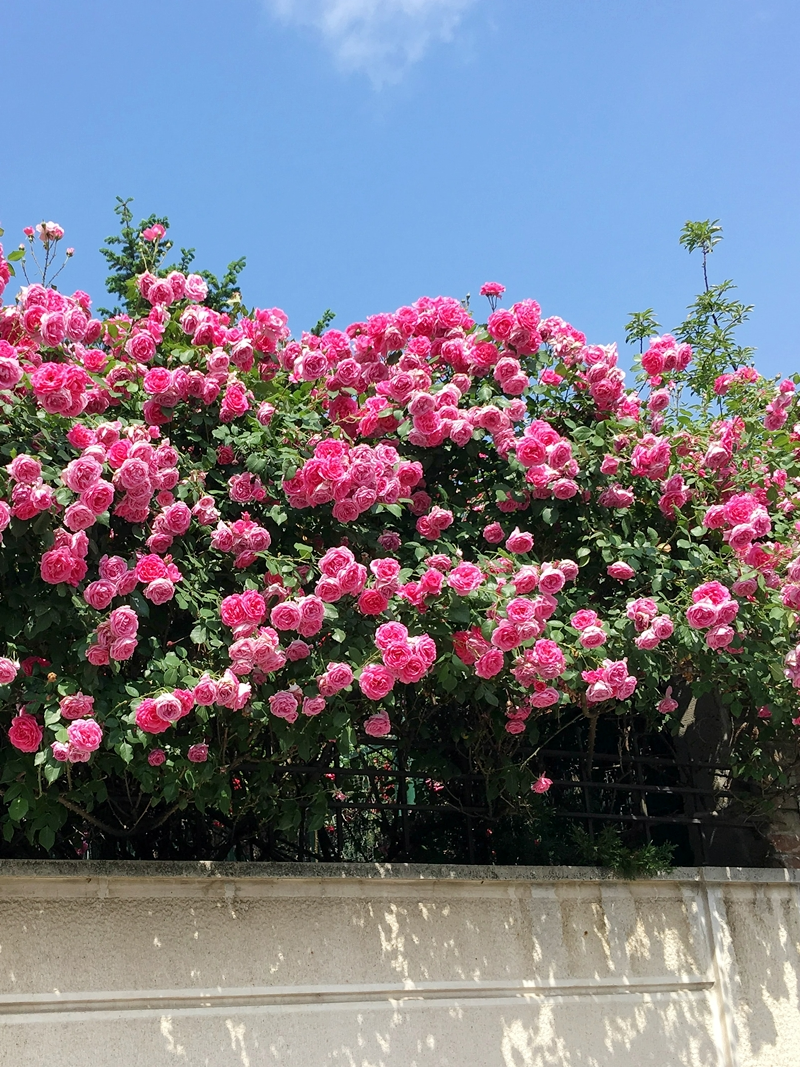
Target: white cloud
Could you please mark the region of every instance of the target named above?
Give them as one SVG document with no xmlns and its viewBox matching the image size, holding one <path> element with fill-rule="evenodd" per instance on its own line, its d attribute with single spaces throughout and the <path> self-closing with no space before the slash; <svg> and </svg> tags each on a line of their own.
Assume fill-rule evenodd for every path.
<svg viewBox="0 0 800 1067">
<path fill-rule="evenodd" d="M 285 22 L 310 27 L 320 33 L 333 52 L 342 69 L 365 72 L 376 85 L 399 80 L 408 66 L 418 61 L 432 44 L 451 40 L 466 10 L 474 4 L 476 0 L 266 0 L 268 7 Z"/>
</svg>

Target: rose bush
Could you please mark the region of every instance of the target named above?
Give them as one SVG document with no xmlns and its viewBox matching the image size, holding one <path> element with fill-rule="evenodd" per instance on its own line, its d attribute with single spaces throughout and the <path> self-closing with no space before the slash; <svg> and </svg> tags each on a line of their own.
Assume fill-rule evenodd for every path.
<svg viewBox="0 0 800 1067">
<path fill-rule="evenodd" d="M 51 848 L 59 833 L 74 843 L 86 823 L 132 835 L 191 805 L 215 818 L 251 812 L 284 828 L 298 823 L 300 804 L 281 774 L 286 765 L 349 751 L 364 738 L 406 737 L 420 763 L 436 763 L 436 729 L 484 744 L 486 769 L 523 794 L 546 792 L 550 780 L 521 752 L 546 741 L 569 714 L 592 716 L 635 708 L 665 729 L 677 729 L 673 687 L 694 696 L 714 690 L 740 722 L 735 757 L 743 774 L 777 781 L 798 727 L 800 571 L 797 379 L 762 379 L 731 331 L 743 314 L 724 286 L 701 295 L 680 335 L 649 336 L 652 316 L 634 317 L 631 333 L 642 341 L 635 388 L 627 387 L 615 345 L 598 345 L 529 298 L 501 309 L 502 285 L 486 283 L 490 312 L 482 324 L 464 301 L 431 297 L 348 326 L 292 335 L 282 310 L 244 307 L 235 286 L 240 260 L 221 281 L 189 270 L 189 257 L 167 267 L 166 220 L 148 219 L 136 230 L 123 204 L 123 233 L 106 248 L 122 309 L 98 314 L 82 290 L 67 295 L 46 282 L 63 230 L 49 222 L 38 231 L 45 257 L 43 280 L 8 289 L 14 264 L 28 266 L 36 239 L 0 261 L 0 453 L 0 697 L 4 727 L 0 758 L 4 836 Z M 328 781 L 303 797 L 311 829 L 325 824 Z"/>
</svg>

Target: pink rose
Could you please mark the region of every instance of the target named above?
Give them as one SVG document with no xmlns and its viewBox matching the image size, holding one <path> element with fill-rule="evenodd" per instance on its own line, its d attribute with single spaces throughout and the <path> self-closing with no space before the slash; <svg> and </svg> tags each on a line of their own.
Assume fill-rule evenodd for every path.
<svg viewBox="0 0 800 1067">
<path fill-rule="evenodd" d="M 162 766 L 166 759 L 166 755 L 163 749 L 159 748 L 154 748 L 148 755 L 148 764 L 153 767 Z"/>
<path fill-rule="evenodd" d="M 633 693 L 637 686 L 637 679 L 633 676 L 628 675 L 624 680 L 616 689 L 616 697 L 620 700 L 627 700 Z"/>
<path fill-rule="evenodd" d="M 138 642 L 135 638 L 120 638 L 113 641 L 108 650 L 110 659 L 118 662 L 127 661 L 132 657 L 136 650 Z"/>
<path fill-rule="evenodd" d="M 270 623 L 277 630 L 285 631 L 297 629 L 301 622 L 302 614 L 300 607 L 296 602 L 287 600 L 273 607 L 270 613 Z"/>
<path fill-rule="evenodd" d="M 157 606 L 171 600 L 174 594 L 175 588 L 174 584 L 168 579 L 164 578 L 158 578 L 148 584 L 143 591 L 144 596 Z"/>
<path fill-rule="evenodd" d="M 677 709 L 679 705 L 677 701 L 672 698 L 672 686 L 669 686 L 663 699 L 656 705 L 657 711 L 663 714 L 668 714 Z"/>
<path fill-rule="evenodd" d="M 534 542 L 533 536 L 527 532 L 521 532 L 518 526 L 509 536 L 506 541 L 505 546 L 508 551 L 515 554 L 524 554 L 530 552 L 533 546 Z"/>
<path fill-rule="evenodd" d="M 274 694 L 269 698 L 270 710 L 276 716 L 284 719 L 291 723 L 296 721 L 298 714 L 297 710 L 299 706 L 299 702 L 296 696 L 291 691 L 285 690 Z"/>
<path fill-rule="evenodd" d="M 20 483 L 33 485 L 41 478 L 41 463 L 32 457 L 22 452 L 14 458 L 7 466 L 6 468 L 12 480 Z"/>
<path fill-rule="evenodd" d="M 340 691 L 353 683 L 353 671 L 347 663 L 341 662 L 329 662 L 326 669 L 326 675 L 333 693 Z"/>
<path fill-rule="evenodd" d="M 137 562 L 135 571 L 140 582 L 148 584 L 154 580 L 167 577 L 167 567 L 163 560 L 157 555 L 152 554 L 141 557 Z"/>
<path fill-rule="evenodd" d="M 257 592 L 252 590 L 248 590 L 241 594 L 239 602 L 244 618 L 248 622 L 258 624 L 265 618 L 266 612 L 266 605 L 263 596 Z"/>
<path fill-rule="evenodd" d="M 367 589 L 362 592 L 357 603 L 357 607 L 360 612 L 365 615 L 380 615 L 387 609 L 389 601 L 383 593 L 376 589 Z"/>
<path fill-rule="evenodd" d="M 301 598 L 298 603 L 301 615 L 298 631 L 302 637 L 310 637 L 316 635 L 322 627 L 325 615 L 325 607 L 323 601 L 314 595 L 309 595 Z"/>
<path fill-rule="evenodd" d="M 506 619 L 500 621 L 492 633 L 490 638 L 491 644 L 502 651 L 509 651 L 519 645 L 521 640 L 519 631 L 517 627 L 512 621 Z"/>
<path fill-rule="evenodd" d="M 711 648 L 717 650 L 729 646 L 732 642 L 735 636 L 735 632 L 729 625 L 716 625 L 709 630 L 706 636 L 706 644 Z"/>
<path fill-rule="evenodd" d="M 572 616 L 570 620 L 571 626 L 578 631 L 582 631 L 590 627 L 599 625 L 599 618 L 595 611 L 587 609 L 581 609 Z"/>
<path fill-rule="evenodd" d="M 316 584 L 315 589 L 315 593 L 323 602 L 330 603 L 335 603 L 345 594 L 337 577 L 323 575 Z"/>
<path fill-rule="evenodd" d="M 359 686 L 363 694 L 370 700 L 380 700 L 392 690 L 395 680 L 395 675 L 382 664 L 372 664 L 364 668 L 359 679 Z"/>
<path fill-rule="evenodd" d="M 475 663 L 475 671 L 478 676 L 485 679 L 493 677 L 499 673 L 504 667 L 504 655 L 502 651 L 495 648 L 491 648 L 480 656 Z"/>
<path fill-rule="evenodd" d="M 207 744 L 203 743 L 193 744 L 188 750 L 187 757 L 191 763 L 202 763 L 207 761 L 209 748 Z"/>
<path fill-rule="evenodd" d="M 175 692 L 161 694 L 154 699 L 155 710 L 156 714 L 164 721 L 168 723 L 174 723 L 183 716 L 183 705 Z"/>
<path fill-rule="evenodd" d="M 655 649 L 661 641 L 652 629 L 648 628 L 639 634 L 635 639 L 635 646 L 640 650 L 650 651 Z"/>
<path fill-rule="evenodd" d="M 382 737 L 386 736 L 391 732 L 392 726 L 388 715 L 384 710 L 371 716 L 365 721 L 364 726 L 365 731 L 369 736 L 376 737 Z"/>
<path fill-rule="evenodd" d="M 83 590 L 83 597 L 87 604 L 96 610 L 105 610 L 109 605 L 116 594 L 116 583 L 110 581 L 105 579 L 101 579 L 91 583 Z"/>
<path fill-rule="evenodd" d="M 552 787 L 553 782 L 542 773 L 533 784 L 531 788 L 534 793 L 541 794 L 546 793 Z"/>
<path fill-rule="evenodd" d="M 40 571 L 42 579 L 49 584 L 58 584 L 71 581 L 75 561 L 71 552 L 65 548 L 58 548 L 44 553 L 40 563 Z"/>
<path fill-rule="evenodd" d="M 505 535 L 502 527 L 499 522 L 494 522 L 484 527 L 483 532 L 484 539 L 490 544 L 499 544 L 503 540 Z"/>
<path fill-rule="evenodd" d="M 533 650 L 538 674 L 545 679 L 552 679 L 561 675 L 567 666 L 562 650 L 555 641 L 547 639 L 537 640 Z"/>
<path fill-rule="evenodd" d="M 185 295 L 188 300 L 194 303 L 202 303 L 206 298 L 208 291 L 208 286 L 204 279 L 198 274 L 189 274 L 185 280 Z"/>
<path fill-rule="evenodd" d="M 77 501 L 68 506 L 65 511 L 63 521 L 65 526 L 71 531 L 75 532 L 88 529 L 95 524 L 97 518 L 94 511 L 81 501 Z"/>
<path fill-rule="evenodd" d="M 93 666 L 101 666 L 109 664 L 110 660 L 109 651 L 107 647 L 96 645 L 91 645 L 86 652 L 86 658 Z"/>
<path fill-rule="evenodd" d="M 535 620 L 535 605 L 531 599 L 523 597 L 516 597 L 507 604 L 506 611 L 507 617 L 514 623 L 518 625 Z"/>
<path fill-rule="evenodd" d="M 607 681 L 599 680 L 590 684 L 587 690 L 586 696 L 589 703 L 598 703 L 614 698 L 614 692 L 611 686 Z"/>
<path fill-rule="evenodd" d="M 668 615 L 661 615 L 654 618 L 651 627 L 653 632 L 660 641 L 669 638 L 674 633 L 674 625 L 671 619 Z"/>
<path fill-rule="evenodd" d="M 15 680 L 19 668 L 17 663 L 6 657 L 0 657 L 0 685 L 9 685 Z"/>
<path fill-rule="evenodd" d="M 95 459 L 89 456 L 84 456 L 71 461 L 63 471 L 61 477 L 65 484 L 76 493 L 81 493 L 89 489 L 100 480 L 102 473 L 102 465 Z"/>
<path fill-rule="evenodd" d="M 466 595 L 478 588 L 484 582 L 485 578 L 482 572 L 475 564 L 463 562 L 454 567 L 447 577 L 447 583 L 458 595 Z"/>
<path fill-rule="evenodd" d="M 697 629 L 704 629 L 712 626 L 716 623 L 718 615 L 718 609 L 710 599 L 704 599 L 692 604 L 686 612 L 686 619 L 690 627 Z"/>
<path fill-rule="evenodd" d="M 380 583 L 389 583 L 397 579 L 400 569 L 400 565 L 397 560 L 390 558 L 380 558 L 374 560 L 370 563 L 369 567 L 373 574 Z"/>
<path fill-rule="evenodd" d="M 211 706 L 217 701 L 218 689 L 217 684 L 208 673 L 204 673 L 194 688 L 193 692 L 195 703 L 199 706 Z"/>
<path fill-rule="evenodd" d="M 110 615 L 108 620 L 112 635 L 116 638 L 127 638 L 134 637 L 138 631 L 139 622 L 137 613 L 130 607 L 126 606 L 122 606 L 113 610 Z"/>
<path fill-rule="evenodd" d="M 78 719 L 71 722 L 67 729 L 69 741 L 72 746 L 79 751 L 88 753 L 97 750 L 102 742 L 103 732 L 101 726 L 92 718 Z"/>
<path fill-rule="evenodd" d="M 335 577 L 350 564 L 354 563 L 355 559 L 351 551 L 345 547 L 335 547 L 328 550 L 325 554 L 319 561 L 319 567 L 322 574 L 333 577 Z"/>
<path fill-rule="evenodd" d="M 308 657 L 311 652 L 311 648 L 304 640 L 296 639 L 291 642 L 286 649 L 286 658 L 291 662 L 299 661 Z"/>
<path fill-rule="evenodd" d="M 753 578 L 747 579 L 740 579 L 733 583 L 731 590 L 736 596 L 745 597 L 749 597 L 753 595 L 757 588 L 757 580 Z"/>
<path fill-rule="evenodd" d="M 101 480 L 81 494 L 80 503 L 86 507 L 96 516 L 100 515 L 109 508 L 114 499 L 115 491 L 113 483 Z"/>
<path fill-rule="evenodd" d="M 62 716 L 66 719 L 72 720 L 90 717 L 94 715 L 94 698 L 79 692 L 75 694 L 64 697 L 59 701 L 59 705 Z"/>
<path fill-rule="evenodd" d="M 326 703 L 325 697 L 319 696 L 318 697 L 304 698 L 302 706 L 302 713 L 307 716 L 312 717 L 318 715 L 325 709 Z"/>
<path fill-rule="evenodd" d="M 566 578 L 563 572 L 560 568 L 553 567 L 551 564 L 545 564 L 540 571 L 539 580 L 539 588 L 542 593 L 552 595 L 560 591 L 565 584 Z"/>
<path fill-rule="evenodd" d="M 106 555 L 101 558 L 99 565 L 99 573 L 101 578 L 109 580 L 116 583 L 126 574 L 128 569 L 126 561 L 120 557 L 116 556 L 110 557 Z"/>
<path fill-rule="evenodd" d="M 533 692 L 530 697 L 530 702 L 534 707 L 541 708 L 545 708 L 550 707 L 559 702 L 560 698 L 558 691 L 552 687 L 549 686 L 542 690 Z"/>
<path fill-rule="evenodd" d="M 611 564 L 607 567 L 607 573 L 612 577 L 618 580 L 623 581 L 628 580 L 634 576 L 635 572 L 626 562 L 618 561 Z"/>
<path fill-rule="evenodd" d="M 585 628 L 580 632 L 579 642 L 583 648 L 590 649 L 602 646 L 607 641 L 607 636 L 604 630 L 599 626 L 593 625 Z"/>
<path fill-rule="evenodd" d="M 519 570 L 511 579 L 517 593 L 522 594 L 534 591 L 538 583 L 539 577 L 539 571 L 538 567 L 531 565 L 524 565 Z"/>
<path fill-rule="evenodd" d="M 12 745 L 20 751 L 30 753 L 37 751 L 43 738 L 43 729 L 35 718 L 31 715 L 23 712 L 14 718 L 8 731 L 8 736 Z"/>
<path fill-rule="evenodd" d="M 696 602 L 707 599 L 714 605 L 719 605 L 730 599 L 730 594 L 728 588 L 717 581 L 711 581 L 702 584 L 694 589 L 692 593 L 692 601 Z"/>
</svg>

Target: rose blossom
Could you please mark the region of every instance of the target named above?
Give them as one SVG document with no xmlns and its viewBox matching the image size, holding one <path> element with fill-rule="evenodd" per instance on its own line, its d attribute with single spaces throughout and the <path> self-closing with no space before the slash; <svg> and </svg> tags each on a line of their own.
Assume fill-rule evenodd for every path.
<svg viewBox="0 0 800 1067">
<path fill-rule="evenodd" d="M 37 751 L 43 738 L 43 729 L 33 715 L 23 712 L 13 718 L 8 733 L 11 744 L 20 751 L 30 753 Z"/>
<path fill-rule="evenodd" d="M 115 661 L 120 662 L 129 660 L 135 652 L 138 644 L 137 639 L 132 638 L 119 638 L 113 641 L 108 650 L 110 658 Z"/>
<path fill-rule="evenodd" d="M 302 713 L 307 716 L 312 717 L 321 713 L 325 709 L 326 703 L 325 697 L 320 696 L 309 698 L 304 698 L 302 706 Z"/>
<path fill-rule="evenodd" d="M 538 794 L 545 794 L 552 786 L 552 781 L 543 774 L 536 780 L 531 787 L 532 791 Z"/>
<path fill-rule="evenodd" d="M 103 732 L 99 724 L 93 719 L 78 719 L 71 722 L 67 729 L 69 741 L 72 746 L 79 751 L 88 753 L 97 750 L 102 742 Z"/>
<path fill-rule="evenodd" d="M 668 686 L 665 695 L 658 703 L 656 707 L 658 712 L 667 715 L 678 708 L 678 702 L 672 698 L 672 686 Z"/>
<path fill-rule="evenodd" d="M 499 522 L 494 522 L 484 527 L 483 532 L 483 538 L 490 544 L 498 544 L 503 540 L 505 535 L 502 527 Z"/>
<path fill-rule="evenodd" d="M 197 763 L 207 762 L 209 749 L 207 744 L 203 743 L 193 744 L 188 750 L 187 757 L 190 762 Z"/>
<path fill-rule="evenodd" d="M 159 605 L 167 602 L 172 599 L 175 589 L 173 582 L 166 578 L 159 578 L 149 582 L 143 591 L 144 596 L 154 604 Z"/>
<path fill-rule="evenodd" d="M 392 728 L 390 719 L 388 715 L 384 710 L 371 716 L 365 721 L 364 726 L 365 731 L 369 736 L 376 737 L 383 737 L 389 734 Z"/>
<path fill-rule="evenodd" d="M 194 687 L 193 692 L 195 703 L 199 706 L 211 706 L 217 701 L 217 684 L 208 673 L 204 673 Z"/>
<path fill-rule="evenodd" d="M 607 641 L 607 636 L 601 626 L 593 625 L 585 628 L 580 632 L 579 642 L 583 648 L 590 649 L 602 646 Z"/>
<path fill-rule="evenodd" d="M 123 606 L 113 610 L 110 614 L 108 621 L 112 635 L 117 639 L 134 637 L 138 631 L 139 621 L 137 613 L 130 606 Z"/>
<path fill-rule="evenodd" d="M 460 595 L 467 595 L 479 587 L 485 580 L 483 573 L 476 565 L 466 562 L 461 562 L 448 575 L 446 583 Z"/>
<path fill-rule="evenodd" d="M 106 579 L 100 579 L 89 584 L 83 591 L 83 597 L 87 604 L 96 610 L 105 610 L 109 605 L 116 594 L 116 583 Z"/>
<path fill-rule="evenodd" d="M 608 575 L 618 580 L 623 581 L 628 580 L 634 576 L 635 572 L 628 564 L 622 561 L 618 561 L 611 564 L 607 567 L 607 571 Z"/>
<path fill-rule="evenodd" d="M 66 719 L 71 720 L 90 717 L 94 715 L 94 697 L 85 695 L 81 692 L 64 697 L 59 701 L 59 705 L 62 716 Z"/>
<path fill-rule="evenodd" d="M 159 748 L 154 748 L 148 755 L 148 764 L 153 767 L 161 766 L 166 761 L 166 755 L 163 749 Z"/>
<path fill-rule="evenodd" d="M 533 536 L 527 532 L 521 532 L 517 526 L 506 540 L 505 546 L 508 551 L 515 554 L 524 554 L 530 552 L 533 546 L 534 542 Z"/>
<path fill-rule="evenodd" d="M 359 680 L 359 687 L 364 695 L 371 700 L 381 700 L 394 687 L 395 675 L 382 664 L 372 664 L 367 666 L 362 670 Z"/>
<path fill-rule="evenodd" d="M 564 586 L 566 579 L 564 573 L 558 568 L 554 567 L 550 564 L 545 564 L 540 571 L 539 580 L 539 588 L 542 593 L 554 594 L 560 591 Z"/>
<path fill-rule="evenodd" d="M 493 677 L 503 669 L 504 663 L 504 653 L 500 650 L 495 648 L 491 648 L 481 655 L 475 663 L 475 671 L 478 676 L 485 679 Z"/>
<path fill-rule="evenodd" d="M 297 697 L 291 691 L 285 690 L 274 694 L 269 698 L 270 710 L 273 715 L 284 719 L 291 723 L 295 722 L 298 716 L 297 711 L 299 704 Z"/>
<path fill-rule="evenodd" d="M 299 605 L 293 601 L 286 601 L 273 607 L 270 613 L 270 623 L 277 630 L 285 631 L 297 629 L 303 616 Z"/>
<path fill-rule="evenodd" d="M 0 657 L 0 685 L 9 685 L 15 680 L 19 668 L 16 662 L 7 657 Z"/>
</svg>

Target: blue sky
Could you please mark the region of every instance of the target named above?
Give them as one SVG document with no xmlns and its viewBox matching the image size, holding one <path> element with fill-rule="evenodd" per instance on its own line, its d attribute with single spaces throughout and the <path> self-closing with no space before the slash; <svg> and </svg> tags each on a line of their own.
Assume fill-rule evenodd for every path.
<svg viewBox="0 0 800 1067">
<path fill-rule="evenodd" d="M 766 374 L 800 370 L 793 318 L 800 303 L 800 65 L 800 4 L 795 0 L 210 0 L 140 0 L 134 5 L 95 0 L 3 0 L 0 56 L 6 93 L 0 156 L 0 218 L 11 248 L 22 226 L 46 218 L 61 222 L 77 252 L 63 286 L 87 288 L 102 303 L 103 262 L 95 249 L 114 226 L 114 196 L 135 196 L 134 210 L 169 214 L 176 243 L 197 246 L 199 265 L 218 270 L 240 254 L 249 258 L 242 289 L 247 303 L 285 308 L 295 331 L 311 326 L 329 305 L 339 325 L 426 295 L 475 293 L 487 278 L 503 281 L 512 300 L 530 296 L 579 327 L 595 342 L 622 341 L 627 312 L 654 305 L 664 327 L 675 326 L 700 282 L 700 267 L 676 243 L 686 218 L 720 217 L 727 237 L 710 262 L 713 279 L 733 278 L 756 309 L 742 337 L 759 349 L 757 364 Z"/>
</svg>

